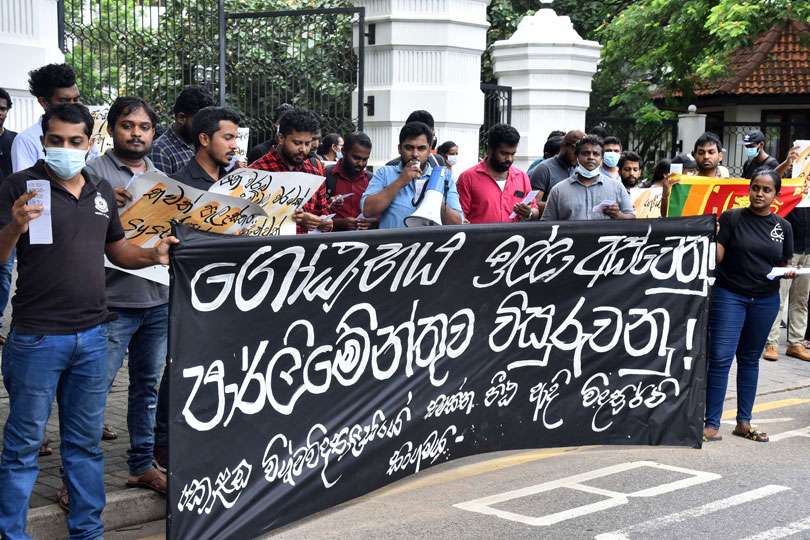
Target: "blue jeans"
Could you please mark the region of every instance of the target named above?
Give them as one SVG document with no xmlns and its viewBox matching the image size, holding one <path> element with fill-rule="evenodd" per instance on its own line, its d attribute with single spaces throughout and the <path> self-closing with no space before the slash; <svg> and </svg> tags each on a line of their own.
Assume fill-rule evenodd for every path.
<svg viewBox="0 0 810 540">
<path fill-rule="evenodd" d="M 3 262 L 0 262 L 0 327 L 2 327 L 2 314 L 8 303 L 10 295 L 14 262 L 16 257 L 16 250 L 12 249 L 11 253 L 7 261 Z"/>
<path fill-rule="evenodd" d="M 70 539 L 90 539 L 100 537 L 104 530 L 101 515 L 105 502 L 103 453 L 100 447 L 107 390 L 107 338 L 105 324 L 71 335 L 18 335 L 13 327 L 2 353 L 2 377 L 10 399 L 9 415 L 5 425 L 2 456 L 0 460 L 0 537 L 14 540 L 30 538 L 25 532 L 30 495 L 38 474 L 37 458 L 55 395 L 59 406 L 59 417 L 62 463 L 70 500 L 70 510 L 67 520 Z"/>
<path fill-rule="evenodd" d="M 110 308 L 118 315 L 118 319 L 108 324 L 108 388 L 110 388 L 128 350 L 129 381 L 127 422 L 130 439 L 130 448 L 128 452 L 128 467 L 131 475 L 140 476 L 152 467 L 154 443 L 154 428 L 158 386 L 165 362 L 167 350 L 168 320 L 168 303 L 157 307 L 128 309 L 120 308 Z"/>
<path fill-rule="evenodd" d="M 705 426 L 719 429 L 731 365 L 736 353 L 737 363 L 737 422 L 750 423 L 756 394 L 760 358 L 772 324 L 779 311 L 780 299 L 778 291 L 766 297 L 754 298 L 740 295 L 720 287 L 714 287 L 710 306 L 709 323 L 709 351 Z"/>
</svg>

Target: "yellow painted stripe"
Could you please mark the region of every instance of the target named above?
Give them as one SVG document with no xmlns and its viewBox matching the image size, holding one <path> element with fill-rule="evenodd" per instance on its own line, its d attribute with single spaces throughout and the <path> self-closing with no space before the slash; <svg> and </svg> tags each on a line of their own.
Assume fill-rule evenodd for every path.
<svg viewBox="0 0 810 540">
<path fill-rule="evenodd" d="M 467 465 L 427 476 L 423 478 L 412 480 L 405 483 L 382 488 L 364 497 L 381 497 L 393 495 L 463 479 L 499 470 L 510 467 L 553 457 L 580 450 L 587 447 L 565 447 L 523 452 Z"/>
<path fill-rule="evenodd" d="M 752 408 L 753 413 L 758 413 L 793 406 L 810 403 L 810 399 L 794 398 L 787 399 L 763 403 L 756 405 Z M 734 419 L 737 413 L 736 409 L 725 410 L 722 416 L 722 419 Z"/>
</svg>

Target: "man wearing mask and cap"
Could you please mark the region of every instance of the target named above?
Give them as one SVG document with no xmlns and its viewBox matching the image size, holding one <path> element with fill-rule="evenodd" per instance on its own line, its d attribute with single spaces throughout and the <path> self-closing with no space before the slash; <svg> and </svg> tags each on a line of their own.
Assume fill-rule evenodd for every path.
<svg viewBox="0 0 810 540">
<path fill-rule="evenodd" d="M 747 160 L 743 167 L 742 177 L 750 180 L 759 169 L 776 169 L 780 164 L 776 159 L 766 153 L 764 149 L 765 145 L 765 138 L 763 133 L 758 130 L 753 130 L 744 136 L 742 142 L 744 146 Z"/>
</svg>

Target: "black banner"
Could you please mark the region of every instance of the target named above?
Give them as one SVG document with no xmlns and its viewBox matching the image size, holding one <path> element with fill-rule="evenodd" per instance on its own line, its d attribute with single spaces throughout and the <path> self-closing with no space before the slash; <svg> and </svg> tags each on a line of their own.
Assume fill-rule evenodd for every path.
<svg viewBox="0 0 810 540">
<path fill-rule="evenodd" d="M 170 354 L 170 455 L 169 532 L 171 538 L 248 538 L 363 494 L 438 463 L 478 453 L 512 449 L 599 444 L 701 445 L 705 392 L 707 305 L 714 264 L 714 216 L 674 219 L 446 227 L 267 238 L 237 238 L 212 235 L 181 228 L 172 263 Z"/>
</svg>

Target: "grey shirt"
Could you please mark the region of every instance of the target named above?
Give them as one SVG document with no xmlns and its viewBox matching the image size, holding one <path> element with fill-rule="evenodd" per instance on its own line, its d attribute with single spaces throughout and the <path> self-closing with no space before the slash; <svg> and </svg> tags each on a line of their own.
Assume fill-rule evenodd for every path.
<svg viewBox="0 0 810 540">
<path fill-rule="evenodd" d="M 535 167 L 530 178 L 532 189 L 543 191 L 543 200 L 547 200 L 550 192 L 553 186 L 572 175 L 575 167 L 570 166 L 557 155 L 551 158 L 545 160 Z"/>
<path fill-rule="evenodd" d="M 578 220 L 601 220 L 612 219 L 601 211 L 594 212 L 593 208 L 605 201 L 616 202 L 623 213 L 634 214 L 634 209 L 629 195 L 622 183 L 600 174 L 588 187 L 581 182 L 576 174 L 552 187 L 542 218 L 544 220 L 555 221 Z"/>
<path fill-rule="evenodd" d="M 152 281 L 122 271 L 106 268 L 106 285 L 107 305 L 114 308 L 149 308 L 158 306 L 168 303 L 169 297 L 169 288 Z M 107 180 L 114 188 L 125 187 L 135 174 L 117 158 L 111 148 L 103 155 L 88 162 L 86 168 L 93 175 L 101 179 Z M 145 158 L 147 172 L 157 171 L 149 157 Z"/>
</svg>

